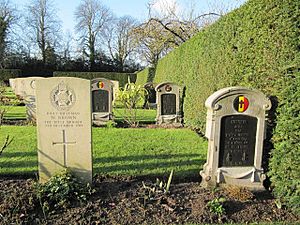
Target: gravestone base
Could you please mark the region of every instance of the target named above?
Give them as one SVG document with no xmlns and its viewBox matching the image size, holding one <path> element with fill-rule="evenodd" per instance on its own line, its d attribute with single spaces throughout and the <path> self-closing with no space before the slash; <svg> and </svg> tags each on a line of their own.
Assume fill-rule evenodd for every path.
<svg viewBox="0 0 300 225">
<path fill-rule="evenodd" d="M 93 119 L 92 123 L 93 123 L 94 126 L 105 126 L 108 121 L 113 120 L 113 115 L 110 113 L 104 113 L 106 114 L 100 113 L 93 113 L 92 117 Z"/>
<path fill-rule="evenodd" d="M 201 186 L 206 188 L 223 187 L 232 185 L 237 186 L 244 187 L 252 191 L 260 192 L 261 191 L 265 191 L 265 187 L 264 187 L 263 183 L 266 177 L 262 170 L 257 169 L 254 167 L 219 167 L 215 173 L 208 169 L 207 164 L 205 164 L 203 169 L 200 173 L 202 179 Z"/>
<path fill-rule="evenodd" d="M 182 123 L 182 119 L 180 115 L 162 115 L 157 118 L 156 123 L 157 125 L 161 125 L 164 124 L 169 125 L 171 124 L 175 126 L 182 126 L 181 121 Z"/>
<path fill-rule="evenodd" d="M 155 103 L 146 103 L 144 107 L 142 108 L 149 109 L 157 109 L 157 104 Z"/>
</svg>

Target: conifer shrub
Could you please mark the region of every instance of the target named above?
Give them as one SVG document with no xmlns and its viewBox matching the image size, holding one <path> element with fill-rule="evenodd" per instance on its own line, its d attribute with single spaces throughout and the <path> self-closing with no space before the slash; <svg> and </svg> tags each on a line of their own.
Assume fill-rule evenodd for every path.
<svg viewBox="0 0 300 225">
<path fill-rule="evenodd" d="M 270 168 L 269 175 L 274 189 L 273 191 L 279 202 L 293 209 L 298 213 L 300 213 L 300 104 L 299 106 L 300 98 L 300 72 L 296 73 L 296 74 L 288 76 L 282 83 L 283 90 L 281 100 L 279 105 L 277 125 L 275 131 L 273 139 L 275 148 L 271 153 L 271 157 L 269 166 Z"/>
</svg>

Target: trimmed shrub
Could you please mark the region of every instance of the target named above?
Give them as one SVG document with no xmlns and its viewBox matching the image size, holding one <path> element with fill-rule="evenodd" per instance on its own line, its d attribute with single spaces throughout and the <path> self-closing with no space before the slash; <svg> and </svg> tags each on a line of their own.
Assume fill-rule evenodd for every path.
<svg viewBox="0 0 300 225">
<path fill-rule="evenodd" d="M 10 78 L 15 78 L 20 77 L 21 73 L 21 70 L 15 69 L 0 69 L 0 83 L 1 81 L 7 83 Z"/>
<path fill-rule="evenodd" d="M 53 74 L 54 77 L 75 77 L 87 79 L 102 78 L 110 79 L 119 81 L 119 85 L 120 87 L 124 87 L 127 82 L 128 84 L 128 79 L 130 79 L 130 81 L 134 83 L 136 80 L 136 74 L 132 73 L 126 73 L 106 72 L 67 72 L 55 71 Z"/>
<path fill-rule="evenodd" d="M 278 118 L 274 136 L 273 139 L 275 143 L 275 149 L 271 152 L 270 167 L 269 175 L 271 176 L 271 180 L 274 187 L 274 193 L 280 202 L 295 210 L 300 214 L 300 143 L 299 145 L 300 137 L 300 104 L 299 106 L 300 98 L 300 71 L 294 75 L 286 78 L 282 84 L 284 88 L 278 112 Z"/>
<path fill-rule="evenodd" d="M 225 87 L 234 85 L 250 87 L 260 90 L 268 95 L 277 95 L 281 90 L 280 81 L 283 77 L 282 68 L 288 66 L 300 64 L 300 9 L 300 1 L 288 0 L 250 0 L 240 8 L 224 16 L 215 23 L 204 29 L 198 34 L 163 58 L 158 63 L 154 80 L 155 84 L 165 81 L 170 81 L 186 87 L 186 96 L 184 102 L 184 107 L 185 123 L 190 126 L 204 130 L 206 118 L 206 109 L 204 105 L 206 98 L 217 90 Z"/>
<path fill-rule="evenodd" d="M 137 75 L 136 84 L 139 85 L 143 85 L 148 82 L 153 82 L 155 74 L 155 68 L 148 67 L 143 70 L 138 72 Z"/>
</svg>

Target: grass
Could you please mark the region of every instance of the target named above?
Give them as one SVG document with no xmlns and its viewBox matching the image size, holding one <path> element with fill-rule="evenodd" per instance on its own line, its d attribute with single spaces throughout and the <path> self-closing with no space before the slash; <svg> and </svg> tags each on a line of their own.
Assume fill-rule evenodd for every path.
<svg viewBox="0 0 300 225">
<path fill-rule="evenodd" d="M 24 119 L 25 121 L 26 117 L 26 107 L 24 106 L 0 106 L 0 109 L 5 109 L 6 111 L 6 113 L 4 115 L 4 119 L 13 120 Z"/>
<path fill-rule="evenodd" d="M 176 176 L 182 178 L 191 176 L 196 177 L 206 160 L 207 142 L 192 131 L 187 129 L 149 129 L 139 128 L 133 129 L 109 128 L 93 128 L 93 165 L 94 173 L 117 175 L 151 175 L 155 176 L 168 175 L 173 168 Z M 0 175 L 25 175 L 34 176 L 37 170 L 36 129 L 34 126 L 2 126 L 0 129 L 0 144 L 7 134 L 14 137 L 12 144 L 8 147 L 0 158 Z"/>
</svg>

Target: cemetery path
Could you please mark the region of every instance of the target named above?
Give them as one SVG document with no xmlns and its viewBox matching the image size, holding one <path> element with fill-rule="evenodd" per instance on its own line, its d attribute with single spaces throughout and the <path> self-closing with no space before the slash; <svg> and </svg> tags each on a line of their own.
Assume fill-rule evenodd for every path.
<svg viewBox="0 0 300 225">
<path fill-rule="evenodd" d="M 159 187 L 153 192 L 154 183 L 149 180 L 143 180 L 139 178 L 125 177 L 97 176 L 94 181 L 96 191 L 86 204 L 78 205 L 75 204 L 71 207 L 48 213 L 44 217 L 38 202 L 33 194 L 34 184 L 33 180 L 9 179 L 0 179 L 0 224 L 114 224 L 173 224 L 196 223 L 247 223 L 274 222 L 282 221 L 287 224 L 295 224 L 300 222 L 300 217 L 285 209 L 278 209 L 272 196 L 267 192 L 254 195 L 244 190 L 238 190 L 233 188 L 226 191 L 216 190 L 211 191 L 201 188 L 198 182 L 176 183 L 172 183 L 168 195 L 158 191 Z M 220 203 L 224 206 L 219 208 Z M 225 198 L 225 202 L 220 200 Z M 221 208 L 225 209 L 224 213 Z"/>
</svg>

